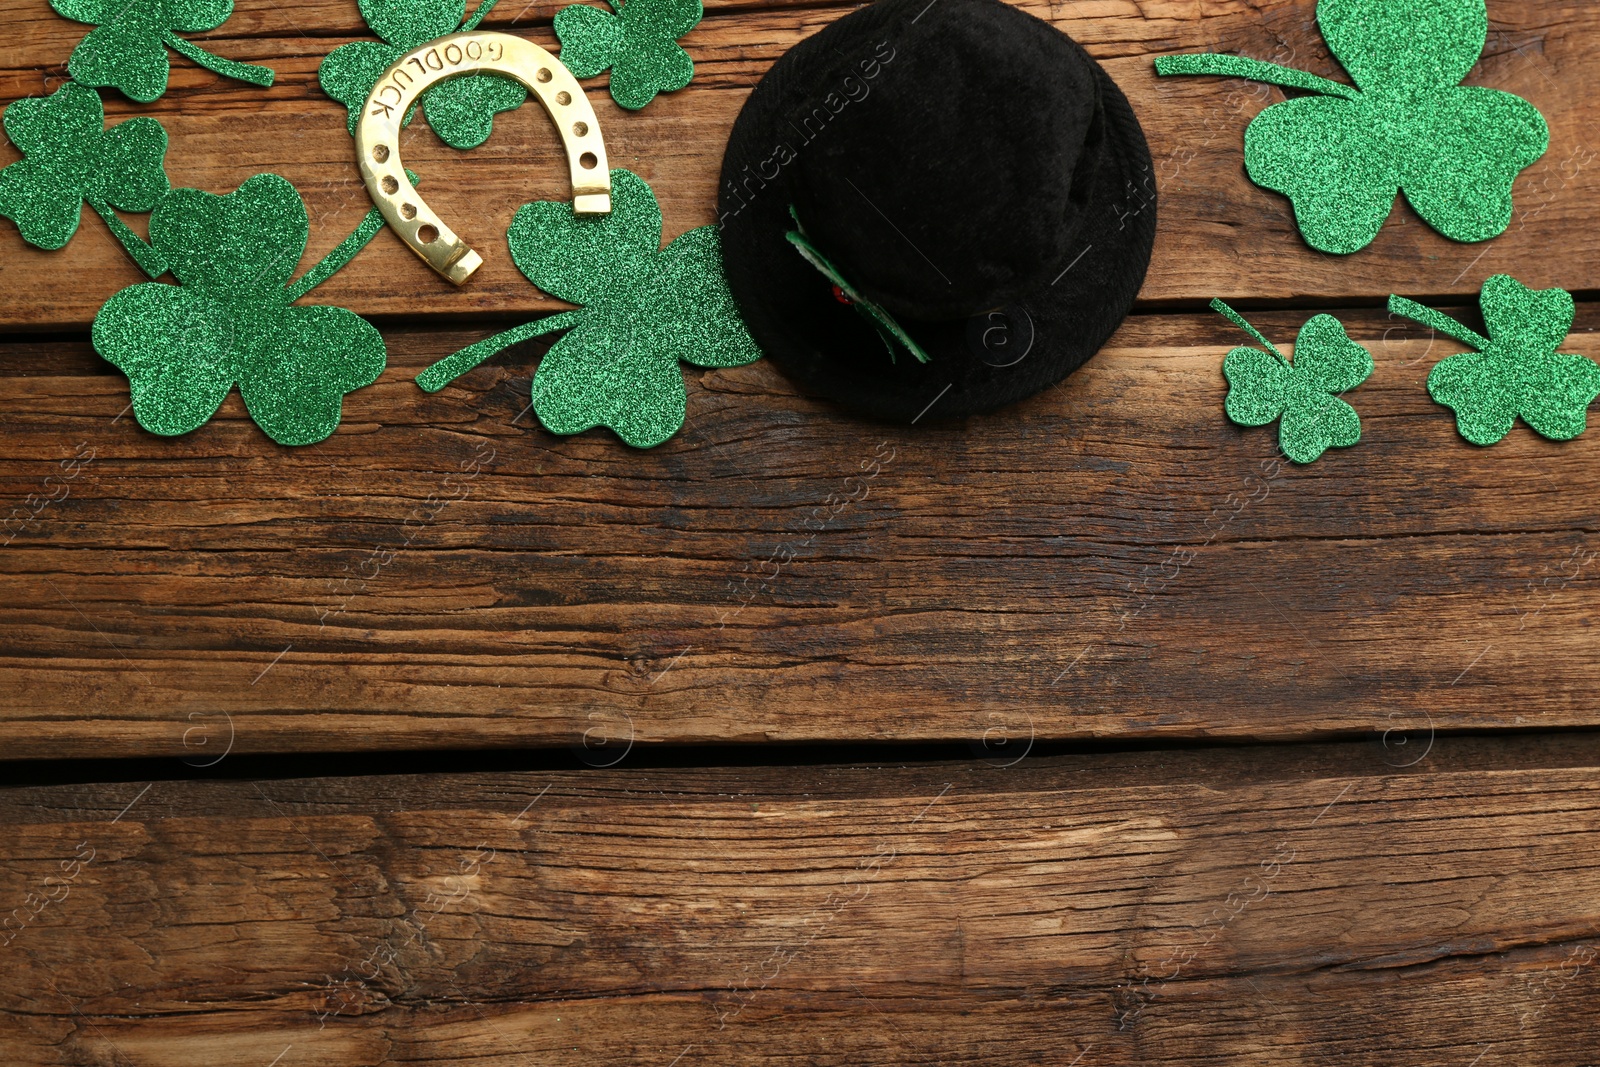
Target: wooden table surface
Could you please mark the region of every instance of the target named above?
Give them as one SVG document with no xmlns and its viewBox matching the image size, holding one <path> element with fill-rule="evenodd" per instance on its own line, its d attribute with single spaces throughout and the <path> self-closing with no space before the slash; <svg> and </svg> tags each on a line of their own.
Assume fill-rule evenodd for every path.
<svg viewBox="0 0 1600 1067">
<path fill-rule="evenodd" d="M 367 314 L 384 332 L 391 365 L 323 444 L 290 450 L 265 438 L 232 395 L 209 425 L 176 440 L 146 434 L 129 416 L 127 380 L 89 347 L 86 327 L 107 296 L 142 278 L 92 214 L 65 250 L 45 254 L 0 226 L 0 514 L 0 598 L 0 1063 L 57 1065 L 680 1064 L 1592 1064 L 1600 1061 L 1600 627 L 1600 432 L 1557 445 L 1520 426 L 1490 450 L 1465 444 L 1423 381 L 1456 344 L 1383 309 L 1394 291 L 1474 321 L 1478 286 L 1496 272 L 1580 298 L 1570 350 L 1600 357 L 1599 7 L 1576 0 L 1490 0 L 1490 44 L 1468 81 L 1518 92 L 1550 121 L 1551 150 L 1518 179 L 1511 229 L 1482 246 L 1447 241 L 1400 204 L 1372 247 L 1350 258 L 1312 252 L 1293 230 L 1288 203 L 1244 178 L 1242 128 L 1279 91 L 1223 79 L 1156 79 L 1154 54 L 1231 50 L 1338 77 L 1306 0 L 1028 0 L 1105 64 L 1146 126 L 1161 196 L 1156 256 L 1135 313 L 1100 355 L 1058 387 L 995 416 L 882 426 L 800 394 L 771 366 L 690 370 L 686 429 L 657 450 L 634 451 L 604 431 L 558 439 L 524 410 L 539 345 L 520 345 L 431 396 L 410 381 L 426 363 L 556 305 L 515 272 L 501 236 L 519 203 L 568 195 L 558 145 L 537 105 L 500 117 L 488 144 L 461 155 L 417 123 L 404 144 L 432 205 L 485 254 L 481 275 L 457 291 L 385 232 L 313 298 Z M 343 113 L 315 80 L 323 56 L 365 32 L 354 0 L 244 1 L 205 47 L 278 72 L 270 90 L 226 81 L 175 58 L 168 95 L 142 106 L 106 92 L 108 117 L 159 116 L 174 184 L 222 192 L 267 169 L 299 186 L 312 216 L 311 264 L 368 211 Z M 695 82 L 631 114 L 589 81 L 611 158 L 656 188 L 669 236 L 714 220 L 715 179 L 731 121 L 770 62 L 852 4 L 716 0 L 687 39 Z M 1360 394 L 1363 442 L 1302 469 L 1280 460 L 1273 431 L 1235 429 L 1222 415 L 1221 357 L 1244 338 L 1204 306 L 1221 295 L 1281 344 L 1315 311 L 1334 311 L 1377 361 Z M 0 103 L 53 91 L 83 30 L 37 0 L 1 0 Z M 554 48 L 552 3 L 505 0 L 484 23 Z"/>
</svg>

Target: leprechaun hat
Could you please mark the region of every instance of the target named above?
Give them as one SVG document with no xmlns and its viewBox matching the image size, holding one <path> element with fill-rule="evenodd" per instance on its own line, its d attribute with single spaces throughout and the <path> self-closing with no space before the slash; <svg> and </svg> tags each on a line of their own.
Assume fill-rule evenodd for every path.
<svg viewBox="0 0 1600 1067">
<path fill-rule="evenodd" d="M 989 411 L 1024 398 L 1064 378 L 1100 348 L 1129 311 L 1146 273 L 1155 231 L 1156 205 L 1150 154 L 1128 100 L 1094 59 L 1060 30 L 999 0 L 879 0 L 834 22 L 783 55 L 756 87 L 735 123 L 723 162 L 719 200 L 725 263 L 731 287 L 753 336 L 782 371 L 802 387 L 864 413 L 913 422 L 937 399 L 931 417 Z"/>
</svg>

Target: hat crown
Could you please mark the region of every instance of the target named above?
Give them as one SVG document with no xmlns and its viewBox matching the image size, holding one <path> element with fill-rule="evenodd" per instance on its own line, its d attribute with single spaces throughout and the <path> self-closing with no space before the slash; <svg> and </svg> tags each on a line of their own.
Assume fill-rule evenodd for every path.
<svg viewBox="0 0 1600 1067">
<path fill-rule="evenodd" d="M 925 0 L 915 5 L 884 0 L 903 14 L 866 32 L 865 49 L 835 44 L 835 77 L 820 79 L 786 119 L 798 142 L 793 145 L 795 212 L 808 235 L 855 288 L 899 317 L 928 320 L 963 318 L 1005 305 L 1018 295 L 1052 280 L 1080 250 L 1075 239 L 1097 175 L 1104 139 L 1104 114 L 1093 60 L 1057 29 L 998 0 Z"/>
<path fill-rule="evenodd" d="M 797 385 L 859 411 L 906 422 L 995 410 L 1058 382 L 1103 346 L 1131 308 L 1145 276 L 1156 232 L 1157 200 L 1149 149 L 1128 100 L 1099 64 L 1058 29 L 998 0 L 876 0 L 832 22 L 785 53 L 758 83 L 734 124 L 723 163 L 718 207 L 727 279 L 746 323 L 763 350 Z M 798 217 L 807 239 L 793 235 Z"/>
</svg>

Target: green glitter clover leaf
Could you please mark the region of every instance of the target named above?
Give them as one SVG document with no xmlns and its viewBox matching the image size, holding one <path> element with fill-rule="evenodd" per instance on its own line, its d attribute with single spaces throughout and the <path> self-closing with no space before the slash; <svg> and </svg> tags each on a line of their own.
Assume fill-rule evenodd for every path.
<svg viewBox="0 0 1600 1067">
<path fill-rule="evenodd" d="M 1350 405 L 1335 395 L 1356 388 L 1369 377 L 1375 367 L 1369 352 L 1349 338 L 1340 322 L 1330 314 L 1318 314 L 1304 324 L 1298 336 L 1292 363 L 1265 337 L 1219 298 L 1210 305 L 1264 346 L 1266 351 L 1246 346 L 1237 347 L 1226 355 L 1223 370 L 1230 387 L 1225 406 L 1226 414 L 1236 424 L 1253 427 L 1279 420 L 1280 447 L 1287 458 L 1303 465 L 1317 460 L 1328 447 L 1348 447 L 1360 441 L 1360 417 Z"/>
<path fill-rule="evenodd" d="M 185 434 L 208 421 L 236 382 L 251 417 L 273 440 L 286 445 L 310 444 L 328 438 L 339 422 L 344 394 L 374 382 L 386 364 L 386 347 L 377 330 L 350 310 L 327 306 L 296 306 L 292 303 L 335 273 L 383 227 L 382 217 L 374 208 L 351 236 L 296 281 L 290 280 L 309 237 L 308 215 L 297 190 L 276 174 L 258 174 L 224 196 L 184 188 L 172 191 L 152 213 L 151 242 L 170 265 L 179 284 L 139 283 L 112 295 L 94 319 L 91 338 L 97 351 L 129 377 L 135 418 L 146 430 L 163 435 Z"/>
<path fill-rule="evenodd" d="M 1400 191 L 1424 221 L 1446 237 L 1463 242 L 1483 241 L 1503 233 L 1512 219 L 1512 188 L 1517 174 L 1544 155 L 1550 139 L 1547 124 L 1534 105 L 1506 91 L 1459 84 L 1475 64 L 1486 43 L 1488 19 L 1484 0 L 1319 0 L 1316 17 L 1329 47 L 1357 85 L 1353 87 L 1278 65 L 1232 55 L 1180 55 L 1157 58 L 1155 71 L 1162 75 L 1199 74 L 1246 78 L 1318 94 L 1273 104 L 1260 113 L 1245 131 L 1245 165 L 1252 182 L 1290 197 L 1300 231 L 1311 247 L 1345 255 L 1364 248 L 1377 236 Z"/>
<path fill-rule="evenodd" d="M 653 192 L 643 179 L 623 168 L 611 171 L 613 209 L 609 215 L 576 216 L 569 203 L 542 201 L 521 206 L 507 235 L 513 259 L 530 281 L 554 297 L 584 306 L 511 329 L 445 358 L 417 375 L 417 385 L 432 393 L 511 344 L 560 329 L 572 328 L 543 357 L 532 383 L 532 407 L 550 432 L 566 436 L 604 424 L 630 445 L 646 449 L 665 441 L 680 429 L 686 416 L 686 394 L 679 359 L 699 367 L 722 368 L 749 364 L 761 354 L 742 321 L 724 275 L 718 231 L 713 224 L 687 231 L 661 249 L 662 218 Z"/>
<path fill-rule="evenodd" d="M 832 282 L 854 308 L 874 326 L 889 353 L 892 362 L 896 361 L 895 342 L 899 342 L 922 363 L 928 363 L 931 359 L 918 343 L 904 330 L 887 310 L 862 294 L 846 280 L 842 274 L 816 247 L 805 234 L 794 205 L 790 205 L 790 214 L 796 225 L 796 230 L 786 232 L 785 237 L 808 262 Z"/>
<path fill-rule="evenodd" d="M 1570 332 L 1576 310 L 1572 296 L 1563 289 L 1532 290 L 1504 274 L 1491 277 L 1482 285 L 1480 304 L 1489 335 L 1487 339 L 1448 316 L 1403 297 L 1390 296 L 1390 310 L 1451 336 L 1478 351 L 1449 356 L 1434 366 L 1426 382 L 1433 400 L 1454 410 L 1459 434 L 1474 444 L 1488 446 L 1503 440 L 1518 416 L 1543 437 L 1559 441 L 1570 440 L 1585 432 L 1588 407 L 1600 393 L 1600 366 L 1587 357 L 1555 351 Z"/>
<path fill-rule="evenodd" d="M 466 0 L 359 0 L 360 9 L 369 28 L 387 43 L 360 41 L 339 46 L 322 61 L 318 77 L 324 93 L 348 108 L 347 127 L 353 136 L 367 97 L 385 70 L 396 60 L 416 46 L 450 33 L 475 29 L 498 0 L 482 0 L 470 18 L 464 19 Z M 486 72 L 458 77 L 434 85 L 421 97 L 427 122 L 443 142 L 462 151 L 480 146 L 491 134 L 496 113 L 517 109 L 526 101 L 527 90 L 516 81 Z M 403 118 L 409 124 L 415 110 Z"/>
<path fill-rule="evenodd" d="M 590 78 L 611 67 L 610 93 L 618 106 L 635 111 L 644 107 L 659 93 L 679 90 L 691 81 L 694 69 L 691 58 L 677 42 L 700 22 L 704 11 L 700 0 L 608 0 L 611 11 L 585 4 L 573 4 L 556 13 L 552 26 L 561 42 L 560 59 L 577 78 Z"/>
<path fill-rule="evenodd" d="M 69 81 L 48 97 L 17 100 L 4 111 L 4 131 L 25 157 L 0 170 L 0 213 L 16 222 L 24 241 L 51 251 L 65 246 L 77 229 L 85 202 L 97 212 L 136 263 L 153 278 L 166 269 L 157 252 L 141 240 L 112 210 L 150 212 L 170 190 L 163 165 L 168 136 L 154 118 L 136 117 L 106 129 L 102 101 L 94 89 Z"/>
<path fill-rule="evenodd" d="M 169 61 L 166 51 L 169 47 L 198 65 L 217 74 L 261 86 L 271 86 L 275 73 L 267 67 L 228 60 L 205 51 L 177 34 L 216 29 L 233 13 L 233 0 L 49 0 L 55 11 L 68 19 L 97 26 L 74 49 L 67 66 L 72 79 L 88 86 L 116 88 L 133 101 L 148 103 L 160 97 L 168 87 Z"/>
</svg>

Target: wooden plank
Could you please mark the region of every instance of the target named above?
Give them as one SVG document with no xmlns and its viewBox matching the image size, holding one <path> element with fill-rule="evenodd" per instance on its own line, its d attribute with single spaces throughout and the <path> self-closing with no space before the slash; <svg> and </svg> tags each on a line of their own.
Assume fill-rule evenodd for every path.
<svg viewBox="0 0 1600 1067">
<path fill-rule="evenodd" d="M 979 763 L 563 772 L 45 786 L 0 793 L 0 898 L 12 911 L 0 984 L 0 1047 L 11 1064 L 293 1064 L 734 1063 L 1216 1064 L 1397 1063 L 1587 1063 L 1600 990 L 1594 965 L 1600 933 L 1600 791 L 1593 738 L 1563 738 L 1569 751 L 1542 761 L 1505 742 L 1444 741 L 1411 772 L 1389 768 L 1367 747 L 1055 757 L 1000 768 Z"/>
<path fill-rule="evenodd" d="M 1600 88 L 1600 74 L 1587 59 L 1600 44 L 1600 10 L 1580 0 L 1492 1 L 1490 45 L 1470 81 L 1518 92 L 1541 108 L 1552 128 L 1552 149 L 1518 180 L 1516 218 L 1509 233 L 1485 245 L 1457 245 L 1427 229 L 1402 203 L 1373 247 L 1351 259 L 1310 251 L 1294 233 L 1286 200 L 1249 184 L 1242 169 L 1242 130 L 1251 116 L 1280 93 L 1219 79 L 1156 79 L 1150 58 L 1169 52 L 1216 48 L 1294 63 L 1324 75 L 1338 75 L 1314 30 L 1313 1 L 1153 0 L 1060 5 L 1029 1 L 1024 9 L 1053 19 L 1101 59 L 1132 100 L 1148 131 L 1162 199 L 1160 232 L 1144 300 L 1171 304 L 1212 298 L 1380 300 L 1396 288 L 1415 294 L 1470 294 L 1489 273 L 1509 272 L 1534 285 L 1595 291 L 1600 252 L 1586 211 L 1600 193 L 1591 99 Z M 310 255 L 321 255 L 351 230 L 369 205 L 354 168 L 341 107 L 321 94 L 315 72 L 325 53 L 363 32 L 351 3 L 280 4 L 243 0 L 234 18 L 206 42 L 230 57 L 273 65 L 279 80 L 269 91 L 225 82 L 180 60 L 174 66 L 173 91 L 151 106 L 108 103 L 113 120 L 133 113 L 157 115 L 172 135 L 170 172 L 176 183 L 222 191 L 260 170 L 278 170 L 304 191 L 313 221 Z M 531 109 L 498 119 L 494 138 L 464 160 L 421 128 L 408 135 L 404 158 L 424 178 L 430 203 L 485 252 L 486 266 L 464 292 L 433 275 L 390 235 L 382 235 L 356 263 L 320 290 L 317 299 L 373 314 L 465 316 L 554 306 L 514 270 L 502 237 L 518 203 L 568 195 L 547 121 Z M 717 4 L 685 42 L 698 67 L 695 83 L 637 113 L 624 113 L 603 93 L 604 79 L 590 82 L 613 162 L 652 181 L 662 202 L 668 236 L 713 221 L 716 178 L 728 130 L 750 88 L 778 55 L 845 11 L 844 5 L 734 3 Z M 44 254 L 23 244 L 12 226 L 0 226 L 0 329 L 82 327 L 111 293 L 142 278 L 92 218 L 65 251 Z M 83 27 L 52 16 L 38 0 L 4 0 L 0 7 L 14 42 L 0 61 L 0 102 L 44 92 L 56 86 Z M 558 5 L 542 3 L 517 11 L 515 2 L 496 9 L 488 24 L 555 46 L 547 21 Z M 0 165 L 16 158 L 7 144 Z"/>
<path fill-rule="evenodd" d="M 236 752 L 566 745 L 593 729 L 642 743 L 1010 738 L 1299 737 L 1428 727 L 1442 730 L 1596 725 L 1600 688 L 1592 657 L 1600 588 L 1594 500 L 1600 437 L 1555 445 L 1520 427 L 1492 450 L 1466 445 L 1422 386 L 1429 366 L 1453 347 L 1373 312 L 1340 313 L 1376 355 L 1378 370 L 1356 395 L 1366 439 L 1303 469 L 1275 460 L 1275 432 L 1234 428 L 1223 419 L 1220 356 L 1241 337 L 1218 316 L 1140 316 L 1066 385 L 998 416 L 894 428 L 865 423 L 800 397 L 766 364 L 690 376 L 689 425 L 652 452 L 625 449 L 603 431 L 560 440 L 528 424 L 529 350 L 508 354 L 433 397 L 418 392 L 409 376 L 478 332 L 396 331 L 384 380 L 347 398 L 345 426 L 322 446 L 271 447 L 231 397 L 213 424 L 177 440 L 143 433 L 126 414 L 127 384 L 80 341 L 10 346 L 0 403 L 0 494 L 11 540 L 0 556 L 0 748 L 17 758 L 190 755 L 185 739 L 230 736 Z M 1305 312 L 1257 315 L 1270 337 L 1292 337 Z M 1600 306 L 1582 306 L 1579 336 L 1600 322 Z"/>
</svg>

